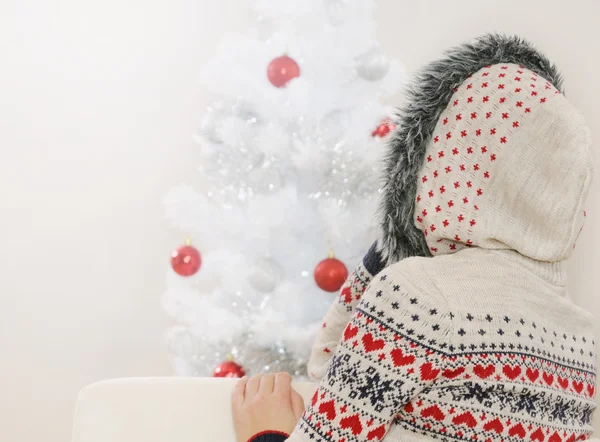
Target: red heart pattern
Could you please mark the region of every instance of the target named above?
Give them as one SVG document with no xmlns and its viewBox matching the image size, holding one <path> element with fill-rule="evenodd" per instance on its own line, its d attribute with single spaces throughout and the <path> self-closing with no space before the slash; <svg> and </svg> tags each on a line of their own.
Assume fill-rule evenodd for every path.
<svg viewBox="0 0 600 442">
<path fill-rule="evenodd" d="M 340 295 L 343 299 L 344 304 L 351 304 L 353 299 L 352 294 L 352 290 L 350 286 L 345 286 L 342 290 L 340 294 Z"/>
<path fill-rule="evenodd" d="M 497 418 L 487 422 L 484 426 L 484 430 L 487 431 L 493 431 L 499 434 L 504 430 L 504 426 L 498 418 Z"/>
<path fill-rule="evenodd" d="M 441 370 L 433 368 L 433 364 L 430 362 L 428 362 L 423 364 L 420 368 L 421 378 L 424 381 L 430 381 L 436 379 Z"/>
<path fill-rule="evenodd" d="M 535 369 L 535 370 L 531 368 L 527 368 L 526 373 L 527 378 L 532 382 L 535 382 L 539 376 L 539 370 Z"/>
<path fill-rule="evenodd" d="M 453 379 L 459 376 L 466 371 L 464 367 L 459 367 L 455 369 L 446 369 L 442 372 L 442 376 L 449 379 Z"/>
<path fill-rule="evenodd" d="M 512 380 L 516 379 L 521 373 L 521 369 L 519 366 L 515 366 L 505 365 L 503 368 L 503 372 L 506 376 L 508 379 Z"/>
<path fill-rule="evenodd" d="M 385 341 L 382 339 L 373 339 L 373 335 L 371 333 L 367 333 L 362 337 L 362 341 L 364 348 L 367 353 L 383 349 L 385 345 Z"/>
<path fill-rule="evenodd" d="M 530 439 L 533 441 L 543 442 L 545 438 L 544 432 L 543 432 L 541 428 L 538 428 L 536 431 L 531 434 Z"/>
<path fill-rule="evenodd" d="M 453 424 L 458 425 L 465 425 L 470 428 L 474 428 L 477 424 L 477 422 L 472 413 L 467 411 L 467 412 L 461 414 L 454 417 L 452 421 Z"/>
<path fill-rule="evenodd" d="M 432 418 L 438 421 L 442 421 L 445 417 L 444 413 L 441 410 L 437 405 L 434 405 L 429 407 L 422 410 L 421 412 L 421 416 L 425 418 Z"/>
<path fill-rule="evenodd" d="M 526 432 L 522 424 L 518 422 L 518 424 L 510 428 L 508 434 L 512 437 L 517 436 L 522 439 L 526 436 Z"/>
<path fill-rule="evenodd" d="M 344 332 L 344 340 L 347 341 L 353 338 L 357 335 L 359 330 L 358 326 L 353 327 L 351 324 L 348 324 Z"/>
<path fill-rule="evenodd" d="M 375 439 L 380 440 L 382 440 L 385 435 L 386 431 L 384 426 L 382 425 L 377 428 L 371 431 L 367 434 L 367 440 L 370 441 Z"/>
<path fill-rule="evenodd" d="M 554 377 L 552 374 L 544 372 L 542 376 L 545 383 L 549 386 L 551 386 L 552 385 L 554 381 Z"/>
<path fill-rule="evenodd" d="M 477 376 L 482 379 L 486 379 L 495 373 L 495 368 L 493 364 L 489 364 L 484 368 L 482 365 L 478 364 L 473 369 L 473 373 Z"/>
<path fill-rule="evenodd" d="M 405 355 L 402 349 L 398 348 L 391 351 L 391 357 L 393 362 L 396 367 L 404 366 L 413 364 L 415 361 L 415 355 Z"/>
<path fill-rule="evenodd" d="M 363 429 L 358 413 L 340 420 L 340 427 L 343 429 L 350 429 L 353 435 L 355 436 L 361 433 Z"/>
<path fill-rule="evenodd" d="M 584 387 L 583 382 L 580 382 L 573 380 L 572 383 L 574 389 L 577 393 L 581 393 Z"/>
<path fill-rule="evenodd" d="M 320 414 L 324 414 L 327 418 L 330 421 L 336 418 L 336 411 L 334 402 L 333 400 L 329 400 L 329 401 L 321 403 L 319 406 L 318 410 Z"/>
<path fill-rule="evenodd" d="M 317 389 L 314 394 L 311 400 L 311 405 L 313 408 L 316 404 L 318 400 L 318 396 L 319 392 Z"/>
</svg>

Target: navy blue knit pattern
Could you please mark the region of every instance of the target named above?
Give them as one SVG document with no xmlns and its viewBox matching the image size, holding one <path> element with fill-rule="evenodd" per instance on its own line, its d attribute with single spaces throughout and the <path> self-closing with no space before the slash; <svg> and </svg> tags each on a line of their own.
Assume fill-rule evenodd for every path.
<svg viewBox="0 0 600 442">
<path fill-rule="evenodd" d="M 380 271 L 386 268 L 380 253 L 377 249 L 377 241 L 371 247 L 363 259 L 363 264 L 367 271 L 373 276 L 377 275 Z"/>
<path fill-rule="evenodd" d="M 263 433 L 253 438 L 247 442 L 284 442 L 287 438 L 286 436 L 281 433 Z"/>
</svg>

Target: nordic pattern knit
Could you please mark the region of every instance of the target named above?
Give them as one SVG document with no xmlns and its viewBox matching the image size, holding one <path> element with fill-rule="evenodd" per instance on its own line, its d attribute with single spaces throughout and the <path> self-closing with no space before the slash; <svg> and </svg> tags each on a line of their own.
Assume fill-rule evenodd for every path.
<svg viewBox="0 0 600 442">
<path fill-rule="evenodd" d="M 289 440 L 345 441 L 379 440 L 404 441 L 437 439 L 452 440 L 569 442 L 590 437 L 592 430 L 590 426 L 596 384 L 594 342 L 591 317 L 569 301 L 562 265 L 538 263 L 534 266 L 518 253 L 504 251 L 489 251 L 473 248 L 451 256 L 432 258 L 411 258 L 384 270 L 376 276 L 364 294 L 354 291 L 354 299 L 360 297 L 338 345 L 326 352 L 312 354 L 311 366 L 329 365 L 329 369 L 299 426 Z M 346 296 L 340 296 L 339 305 L 346 306 Z M 356 274 L 368 275 L 363 265 Z M 353 278 L 347 285 L 356 287 Z M 325 321 L 333 319 L 332 310 Z"/>
<path fill-rule="evenodd" d="M 456 90 L 429 143 L 415 198 L 415 225 L 424 232 L 432 257 L 408 258 L 383 270 L 372 265 L 374 249 L 348 280 L 326 316 L 309 364 L 309 372 L 322 383 L 289 441 L 418 441 L 436 439 L 452 441 L 569 442 L 590 438 L 596 381 L 593 322 L 589 314 L 572 303 L 566 287 L 564 261 L 571 253 L 584 220 L 583 207 L 592 173 L 589 155 L 589 135 L 580 116 L 550 83 L 519 65 L 501 64 L 482 68 Z"/>
</svg>

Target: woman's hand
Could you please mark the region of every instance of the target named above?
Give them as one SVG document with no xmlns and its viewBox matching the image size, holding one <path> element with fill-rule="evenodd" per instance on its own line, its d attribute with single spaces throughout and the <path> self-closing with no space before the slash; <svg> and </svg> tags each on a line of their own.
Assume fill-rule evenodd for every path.
<svg viewBox="0 0 600 442">
<path fill-rule="evenodd" d="M 305 410 L 302 397 L 291 387 L 291 376 L 287 373 L 278 373 L 275 375 L 271 374 L 259 375 L 254 376 L 249 379 L 245 377 L 238 381 L 233 391 L 232 406 L 234 425 L 238 442 L 247 442 L 256 435 L 268 431 L 278 432 L 290 435 Z"/>
</svg>

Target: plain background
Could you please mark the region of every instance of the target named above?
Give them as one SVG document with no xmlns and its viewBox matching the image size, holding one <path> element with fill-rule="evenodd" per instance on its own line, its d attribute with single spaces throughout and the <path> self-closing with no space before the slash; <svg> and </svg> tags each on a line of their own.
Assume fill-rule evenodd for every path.
<svg viewBox="0 0 600 442">
<path fill-rule="evenodd" d="M 243 30 L 250 17 L 244 0 L 102 0 L 0 0 L 0 440 L 18 442 L 23 441 L 68 442 L 72 410 L 78 390 L 90 382 L 111 377 L 171 374 L 162 335 L 169 322 L 159 307 L 169 253 L 182 239 L 165 223 L 162 198 L 170 187 L 188 179 L 195 173 L 193 135 L 204 108 L 206 95 L 197 82 L 200 66 L 213 55 L 218 41 L 227 33 Z M 600 2 L 593 0 L 550 1 L 506 0 L 501 2 L 480 0 L 428 1 L 379 0 L 378 22 L 381 43 L 390 54 L 402 60 L 410 73 L 447 47 L 487 31 L 516 32 L 536 42 L 564 71 L 569 98 L 584 112 L 597 140 L 599 136 L 600 68 Z M 588 208 L 588 223 L 570 266 L 570 283 L 575 300 L 600 317 L 600 303 L 596 289 L 600 284 L 600 237 L 598 228 L 600 187 L 595 181 Z"/>
</svg>

